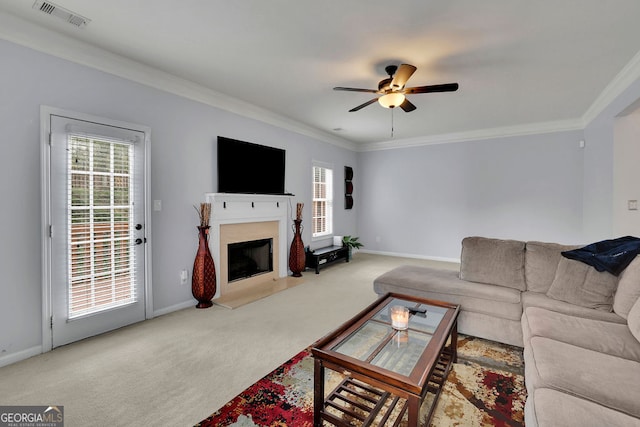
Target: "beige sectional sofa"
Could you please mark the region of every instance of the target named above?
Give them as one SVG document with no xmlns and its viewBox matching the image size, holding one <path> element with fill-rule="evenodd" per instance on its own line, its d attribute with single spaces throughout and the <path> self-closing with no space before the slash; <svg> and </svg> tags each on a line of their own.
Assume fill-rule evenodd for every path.
<svg viewBox="0 0 640 427">
<path fill-rule="evenodd" d="M 382 275 L 374 281 L 374 290 L 379 294 L 394 292 L 421 296 L 460 304 L 459 332 L 524 347 L 525 379 L 528 395 L 525 411 L 526 426 L 640 426 L 640 257 L 636 258 L 618 277 L 605 272 L 599 272 L 586 264 L 563 257 L 560 252 L 578 247 L 552 243 L 491 239 L 480 237 L 467 237 L 462 243 L 460 272 L 413 266 L 401 266 Z"/>
</svg>

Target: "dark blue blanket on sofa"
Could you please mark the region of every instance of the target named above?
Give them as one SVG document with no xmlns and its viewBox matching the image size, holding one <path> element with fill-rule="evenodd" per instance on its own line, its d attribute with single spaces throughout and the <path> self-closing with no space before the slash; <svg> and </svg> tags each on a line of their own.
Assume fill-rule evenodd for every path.
<svg viewBox="0 0 640 427">
<path fill-rule="evenodd" d="M 602 241 L 590 244 L 582 248 L 562 252 L 562 255 L 567 258 L 583 262 L 594 267 L 597 271 L 601 272 L 606 271 L 617 276 L 627 267 L 640 252 L 640 238 L 630 236 L 626 236 L 620 238 Z"/>
</svg>

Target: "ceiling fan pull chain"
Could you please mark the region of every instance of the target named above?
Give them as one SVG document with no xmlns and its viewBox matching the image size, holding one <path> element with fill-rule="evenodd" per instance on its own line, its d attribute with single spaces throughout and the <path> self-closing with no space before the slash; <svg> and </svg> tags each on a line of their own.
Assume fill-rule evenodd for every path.
<svg viewBox="0 0 640 427">
<path fill-rule="evenodd" d="M 393 108 L 389 110 L 391 110 L 391 138 L 395 137 L 394 136 L 394 108 Z"/>
</svg>

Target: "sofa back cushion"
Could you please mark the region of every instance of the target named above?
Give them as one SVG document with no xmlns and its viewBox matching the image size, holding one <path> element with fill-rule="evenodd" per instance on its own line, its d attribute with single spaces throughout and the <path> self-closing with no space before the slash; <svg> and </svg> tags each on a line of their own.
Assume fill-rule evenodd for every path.
<svg viewBox="0 0 640 427">
<path fill-rule="evenodd" d="M 555 278 L 557 268 L 562 257 L 561 252 L 578 248 L 580 246 L 560 245 L 562 244 L 531 241 L 526 243 L 525 258 L 525 274 L 527 290 L 536 292 L 545 293 L 548 291 Z"/>
<path fill-rule="evenodd" d="M 620 316 L 627 319 L 628 314 L 637 299 L 640 298 L 640 255 L 632 261 L 620 275 L 618 284 L 613 303 L 613 311 Z"/>
<path fill-rule="evenodd" d="M 612 312 L 613 297 L 618 281 L 617 277 L 607 272 L 599 272 L 594 268 L 584 263 L 562 257 L 559 263 L 554 280 L 547 293 L 550 298 L 589 308 Z"/>
<path fill-rule="evenodd" d="M 634 304 L 628 314 L 628 320 L 627 318 L 629 328 L 631 332 L 638 341 L 640 341 L 640 298 Z"/>
<path fill-rule="evenodd" d="M 522 291 L 526 290 L 524 271 L 524 255 L 525 243 L 520 241 L 495 239 L 480 237 L 465 237 L 462 242 L 462 247 L 460 273 L 460 278 L 464 280 L 513 288 Z"/>
</svg>

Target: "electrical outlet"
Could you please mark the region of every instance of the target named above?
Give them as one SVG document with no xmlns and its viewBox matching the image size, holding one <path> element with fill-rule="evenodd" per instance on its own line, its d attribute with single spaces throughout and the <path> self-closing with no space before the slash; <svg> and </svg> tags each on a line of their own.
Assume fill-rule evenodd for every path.
<svg viewBox="0 0 640 427">
<path fill-rule="evenodd" d="M 180 281 L 181 285 L 183 285 L 187 284 L 188 280 L 188 270 L 185 269 L 180 272 Z"/>
</svg>

